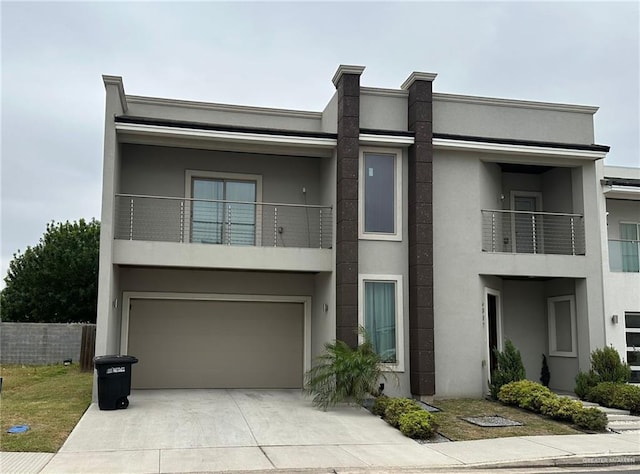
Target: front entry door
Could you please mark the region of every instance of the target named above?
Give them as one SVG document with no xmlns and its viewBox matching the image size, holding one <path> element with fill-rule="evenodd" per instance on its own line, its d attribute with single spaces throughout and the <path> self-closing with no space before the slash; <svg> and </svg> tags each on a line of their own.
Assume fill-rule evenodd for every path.
<svg viewBox="0 0 640 474">
<path fill-rule="evenodd" d="M 485 379 L 487 383 L 491 383 L 491 374 L 497 367 L 497 359 L 494 352 L 501 350 L 502 346 L 500 336 L 501 333 L 500 292 L 497 290 L 485 288 L 485 320 L 487 347 L 486 349 L 487 353 L 485 366 L 486 370 Z M 488 390 L 488 386 L 485 388 Z"/>
</svg>

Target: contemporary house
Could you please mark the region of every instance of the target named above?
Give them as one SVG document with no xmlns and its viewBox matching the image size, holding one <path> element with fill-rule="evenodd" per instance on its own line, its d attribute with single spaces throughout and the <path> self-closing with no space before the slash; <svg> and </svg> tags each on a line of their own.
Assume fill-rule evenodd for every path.
<svg viewBox="0 0 640 474">
<path fill-rule="evenodd" d="M 362 66 L 340 66 L 332 79 L 336 91 L 322 112 L 272 109 L 126 95 L 121 77 L 105 76 L 106 104 L 102 222 L 96 354 L 134 354 L 140 361 L 133 372 L 133 388 L 298 388 L 324 344 L 337 338 L 356 346 L 358 326 L 365 326 L 388 369 L 398 374 L 398 385 L 387 383 L 386 393 L 418 396 L 479 396 L 485 393 L 494 359 L 491 351 L 509 339 L 520 349 L 529 378 L 538 380 L 543 353 L 549 361 L 552 388 L 571 391 L 577 370 L 588 368 L 590 351 L 612 342 L 621 352 L 638 341 L 638 219 L 637 183 L 603 172 L 603 159 L 610 148 L 595 144 L 593 121 L 595 107 L 433 93 L 434 74 L 413 72 L 397 90 L 361 86 Z M 621 258 L 609 241 L 623 240 Z M 636 268 L 630 279 L 616 268 Z M 631 259 L 634 241 L 636 267 Z"/>
<path fill-rule="evenodd" d="M 603 253 L 603 264 L 605 291 L 605 324 L 607 335 L 607 344 L 614 346 L 631 366 L 632 370 L 631 382 L 640 383 L 640 168 L 625 168 L 604 166 L 604 177 L 601 181 L 606 211 L 606 227 L 605 238 L 608 243 L 608 250 Z"/>
</svg>

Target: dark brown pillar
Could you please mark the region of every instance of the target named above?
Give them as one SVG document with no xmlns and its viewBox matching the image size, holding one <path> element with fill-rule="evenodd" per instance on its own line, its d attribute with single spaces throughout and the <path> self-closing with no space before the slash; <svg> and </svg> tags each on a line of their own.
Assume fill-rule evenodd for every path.
<svg viewBox="0 0 640 474">
<path fill-rule="evenodd" d="M 435 74 L 413 73 L 401 88 L 409 91 L 408 106 L 408 129 L 415 133 L 415 143 L 408 148 L 409 184 L 408 182 L 409 272 L 410 384 L 412 394 L 416 396 L 435 395 L 434 329 L 433 284 L 433 231 L 432 208 L 432 162 L 433 156 L 432 133 L 432 84 Z"/>
<path fill-rule="evenodd" d="M 360 77 L 364 67 L 341 65 L 332 80 L 337 89 L 338 101 L 337 128 L 337 165 L 336 246 L 336 338 L 343 341 L 355 348 L 358 343 L 357 331 L 358 325 L 358 189 L 359 143 Z"/>
</svg>

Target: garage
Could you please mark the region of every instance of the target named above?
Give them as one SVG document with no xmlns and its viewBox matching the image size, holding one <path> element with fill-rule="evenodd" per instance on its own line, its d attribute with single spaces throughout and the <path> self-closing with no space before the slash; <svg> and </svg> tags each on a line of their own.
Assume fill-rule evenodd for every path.
<svg viewBox="0 0 640 474">
<path fill-rule="evenodd" d="M 301 388 L 303 383 L 305 338 L 305 305 L 300 302 L 270 301 L 232 301 L 133 297 L 129 300 L 128 313 L 123 320 L 128 330 L 124 339 L 128 354 L 138 357 L 139 361 L 132 371 L 132 388 L 143 389 L 184 388 Z"/>
</svg>

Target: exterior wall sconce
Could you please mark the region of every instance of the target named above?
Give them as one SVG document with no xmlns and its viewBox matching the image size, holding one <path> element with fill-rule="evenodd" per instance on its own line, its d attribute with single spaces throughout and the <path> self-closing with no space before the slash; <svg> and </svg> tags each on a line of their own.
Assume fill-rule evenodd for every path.
<svg viewBox="0 0 640 474">
<path fill-rule="evenodd" d="M 614 324 L 618 324 L 619 320 L 619 318 L 617 314 L 615 314 L 611 316 L 611 322 Z"/>
</svg>

